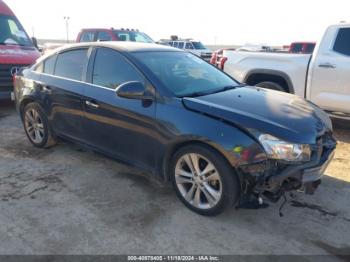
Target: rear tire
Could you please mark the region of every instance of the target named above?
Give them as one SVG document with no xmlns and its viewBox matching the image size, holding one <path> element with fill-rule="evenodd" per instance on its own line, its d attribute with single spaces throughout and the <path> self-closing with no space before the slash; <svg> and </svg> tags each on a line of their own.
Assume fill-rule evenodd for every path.
<svg viewBox="0 0 350 262">
<path fill-rule="evenodd" d="M 34 102 L 26 105 L 23 110 L 23 123 L 26 134 L 29 140 L 35 147 L 42 148 L 48 148 L 56 144 L 57 141 L 53 133 L 48 120 L 44 112 L 39 104 Z"/>
<path fill-rule="evenodd" d="M 279 84 L 274 82 L 264 81 L 266 82 L 262 82 L 255 85 L 258 87 L 274 90 L 284 92 L 286 92 L 286 89 Z"/>
<path fill-rule="evenodd" d="M 238 203 L 240 192 L 239 180 L 233 169 L 225 159 L 218 153 L 209 147 L 200 145 L 189 145 L 178 150 L 173 156 L 170 165 L 170 170 L 174 188 L 179 199 L 191 210 L 201 215 L 208 216 L 214 216 L 223 212 L 226 208 L 231 207 Z"/>
</svg>

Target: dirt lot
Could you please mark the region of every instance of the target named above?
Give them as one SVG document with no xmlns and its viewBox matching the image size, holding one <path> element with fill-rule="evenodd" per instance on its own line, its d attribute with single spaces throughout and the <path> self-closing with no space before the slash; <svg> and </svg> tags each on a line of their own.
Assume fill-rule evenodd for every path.
<svg viewBox="0 0 350 262">
<path fill-rule="evenodd" d="M 266 209 L 252 210 L 231 210 L 218 217 L 212 218 L 201 217 L 191 212 L 182 205 L 170 188 L 152 182 L 139 172 L 115 161 L 110 160 L 71 144 L 62 143 L 55 147 L 47 150 L 36 149 L 27 141 L 18 116 L 12 106 L 1 106 L 0 114 L 0 254 L 249 254 L 350 254 L 350 128 L 346 130 L 347 123 L 339 123 L 335 131 L 339 143 L 334 160 L 327 171 L 322 184 L 314 196 L 297 195 L 294 201 L 290 201 L 284 210 L 284 217 L 280 218 L 278 214 L 279 203 Z"/>
</svg>

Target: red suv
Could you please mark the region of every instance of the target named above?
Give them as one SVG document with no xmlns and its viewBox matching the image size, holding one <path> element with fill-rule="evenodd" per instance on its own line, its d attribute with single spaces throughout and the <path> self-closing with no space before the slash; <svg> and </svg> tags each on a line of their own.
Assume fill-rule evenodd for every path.
<svg viewBox="0 0 350 262">
<path fill-rule="evenodd" d="M 116 29 L 112 28 L 108 29 L 93 28 L 91 29 L 82 29 L 77 38 L 76 42 L 83 42 L 106 41 L 129 41 L 136 42 L 151 43 L 155 42 L 146 34 L 137 30 L 131 29 Z"/>
<path fill-rule="evenodd" d="M 35 48 L 36 43 L 35 39 L 30 39 L 15 15 L 11 10 L 4 2 L 0 0 L 0 100 L 5 99 L 10 99 L 13 91 L 13 76 L 22 68 L 34 63 L 40 54 L 36 47 Z"/>
</svg>

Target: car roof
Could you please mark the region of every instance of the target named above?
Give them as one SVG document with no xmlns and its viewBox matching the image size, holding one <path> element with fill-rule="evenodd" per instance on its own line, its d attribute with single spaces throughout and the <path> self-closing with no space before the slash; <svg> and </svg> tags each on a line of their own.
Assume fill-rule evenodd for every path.
<svg viewBox="0 0 350 262">
<path fill-rule="evenodd" d="M 334 24 L 329 27 L 338 27 L 343 28 L 346 27 L 344 28 L 350 27 L 350 23 L 344 22 L 342 23 Z"/>
<path fill-rule="evenodd" d="M 182 50 L 168 46 L 161 45 L 157 44 L 147 43 L 132 42 L 122 41 L 104 41 L 102 42 L 85 42 L 81 43 L 67 44 L 54 50 L 40 59 L 40 61 L 44 60 L 47 57 L 53 54 L 81 47 L 104 47 L 114 49 L 121 52 L 159 52 L 163 51 L 178 52 L 184 52 Z"/>
<path fill-rule="evenodd" d="M 139 30 L 123 28 L 83 28 L 82 30 L 81 28 L 81 32 L 88 31 L 114 31 L 131 32 L 139 32 L 137 33 L 141 32 Z"/>
</svg>

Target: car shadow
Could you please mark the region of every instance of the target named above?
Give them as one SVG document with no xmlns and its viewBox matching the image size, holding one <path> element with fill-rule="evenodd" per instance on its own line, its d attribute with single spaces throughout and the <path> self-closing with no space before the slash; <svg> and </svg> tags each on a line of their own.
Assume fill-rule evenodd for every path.
<svg viewBox="0 0 350 262">
<path fill-rule="evenodd" d="M 337 140 L 340 142 L 346 143 L 350 144 L 350 121 L 338 120 L 333 119 L 333 126 L 334 134 Z"/>
<path fill-rule="evenodd" d="M 15 108 L 15 106 L 14 102 L 7 100 L 0 100 L 0 118 L 5 117 L 9 115 L 14 112 Z"/>
</svg>

